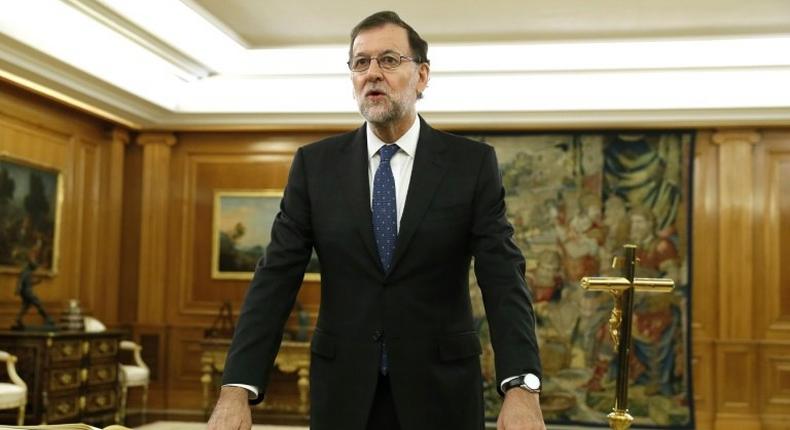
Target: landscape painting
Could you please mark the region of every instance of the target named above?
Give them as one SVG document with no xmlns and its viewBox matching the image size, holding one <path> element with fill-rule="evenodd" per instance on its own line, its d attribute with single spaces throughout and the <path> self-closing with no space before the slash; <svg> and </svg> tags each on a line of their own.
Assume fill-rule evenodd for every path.
<svg viewBox="0 0 790 430">
<path fill-rule="evenodd" d="M 269 243 L 272 225 L 278 212 L 283 194 L 283 190 L 262 190 L 258 191 L 216 191 L 214 198 L 214 215 L 212 257 L 212 279 L 236 279 L 247 280 L 252 279 L 256 264 L 260 259 Z M 313 252 L 305 274 L 305 280 L 320 280 L 320 268 L 316 254 Z"/>
<path fill-rule="evenodd" d="M 212 277 L 216 279 L 251 279 L 257 262 L 262 257 L 266 247 L 269 243 L 272 225 L 279 208 L 283 190 L 263 190 L 259 191 L 215 191 L 214 210 L 212 260 Z"/>
</svg>

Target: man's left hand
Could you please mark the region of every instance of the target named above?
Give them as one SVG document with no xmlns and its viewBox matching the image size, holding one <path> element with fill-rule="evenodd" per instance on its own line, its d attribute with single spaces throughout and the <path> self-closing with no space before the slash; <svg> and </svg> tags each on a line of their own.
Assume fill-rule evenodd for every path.
<svg viewBox="0 0 790 430">
<path fill-rule="evenodd" d="M 497 422 L 497 430 L 545 430 L 545 426 L 539 402 L 539 395 L 536 393 L 531 393 L 519 388 L 511 388 L 505 394 L 505 398 Z"/>
</svg>

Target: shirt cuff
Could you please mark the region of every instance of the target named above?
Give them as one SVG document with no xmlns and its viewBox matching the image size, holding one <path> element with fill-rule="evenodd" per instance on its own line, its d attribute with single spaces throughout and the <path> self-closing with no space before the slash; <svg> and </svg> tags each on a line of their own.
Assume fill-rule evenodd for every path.
<svg viewBox="0 0 790 430">
<path fill-rule="evenodd" d="M 525 374 L 520 374 L 522 375 L 518 375 L 506 378 L 500 383 L 500 392 L 503 393 L 505 392 L 504 388 L 506 383 L 518 378 L 521 377 L 525 376 Z"/>
<path fill-rule="evenodd" d="M 226 384 L 222 386 L 238 387 L 246 389 L 249 393 L 248 399 L 252 400 L 258 398 L 259 392 L 258 388 L 254 386 L 242 384 Z"/>
</svg>

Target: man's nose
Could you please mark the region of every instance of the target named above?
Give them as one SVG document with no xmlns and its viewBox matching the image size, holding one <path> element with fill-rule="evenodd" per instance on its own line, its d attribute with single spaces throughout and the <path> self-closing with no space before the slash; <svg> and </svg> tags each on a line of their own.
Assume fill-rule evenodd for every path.
<svg viewBox="0 0 790 430">
<path fill-rule="evenodd" d="M 383 74 L 383 70 L 379 65 L 378 58 L 371 58 L 369 67 L 365 73 L 369 78 L 371 77 L 380 78 Z"/>
</svg>

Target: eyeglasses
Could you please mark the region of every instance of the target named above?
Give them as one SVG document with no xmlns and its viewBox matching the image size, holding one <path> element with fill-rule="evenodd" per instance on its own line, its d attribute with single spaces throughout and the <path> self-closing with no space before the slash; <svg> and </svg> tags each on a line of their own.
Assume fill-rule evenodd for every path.
<svg viewBox="0 0 790 430">
<path fill-rule="evenodd" d="M 353 58 L 353 59 L 347 62 L 349 69 L 354 72 L 363 72 L 368 70 L 372 64 L 372 60 L 377 60 L 379 67 L 385 70 L 393 70 L 399 67 L 403 61 L 410 61 L 417 62 L 415 58 L 392 53 L 388 53 L 375 57 L 361 56 Z"/>
</svg>

